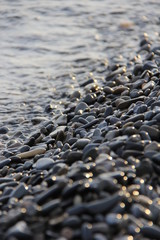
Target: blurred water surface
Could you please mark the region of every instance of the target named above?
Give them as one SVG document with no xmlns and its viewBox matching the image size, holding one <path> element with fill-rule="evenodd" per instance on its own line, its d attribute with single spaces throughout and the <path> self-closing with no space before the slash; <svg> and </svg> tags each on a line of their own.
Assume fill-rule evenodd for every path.
<svg viewBox="0 0 160 240">
<path fill-rule="evenodd" d="M 56 98 L 57 94 L 66 88 L 68 92 L 73 87 L 78 85 L 79 81 L 85 78 L 89 72 L 94 72 L 98 67 L 100 63 L 106 63 L 107 59 L 111 59 L 124 57 L 124 61 L 131 58 L 137 48 L 139 42 L 139 38 L 145 31 L 153 40 L 158 38 L 160 21 L 159 16 L 160 2 L 155 0 L 134 0 L 130 1 L 126 0 L 117 1 L 109 0 L 83 0 L 79 1 L 73 0 L 13 0 L 0 0 L 0 95 L 1 113 L 4 114 L 10 112 L 20 111 L 20 105 L 26 104 L 31 102 L 38 103 L 44 102 L 47 97 L 51 97 Z"/>
</svg>

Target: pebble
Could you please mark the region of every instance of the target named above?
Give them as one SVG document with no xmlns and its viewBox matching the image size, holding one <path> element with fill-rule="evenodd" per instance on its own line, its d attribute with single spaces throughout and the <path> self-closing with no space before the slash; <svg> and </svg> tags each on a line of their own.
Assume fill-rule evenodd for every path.
<svg viewBox="0 0 160 240">
<path fill-rule="evenodd" d="M 7 127 L 0 127 L 0 134 L 7 134 L 9 130 Z"/>
<path fill-rule="evenodd" d="M 45 216 L 51 214 L 53 210 L 57 209 L 60 205 L 60 200 L 59 199 L 55 199 L 51 201 L 43 205 L 42 204 L 41 210 L 41 214 Z"/>
<path fill-rule="evenodd" d="M 75 109 L 75 113 L 78 114 L 80 110 L 81 111 L 83 112 L 88 109 L 88 105 L 84 102 L 80 102 L 76 107 Z"/>
<path fill-rule="evenodd" d="M 147 132 L 152 140 L 158 140 L 160 135 L 160 134 L 159 130 L 153 127 L 147 125 L 143 125 L 140 127 L 140 131 L 144 131 Z"/>
<path fill-rule="evenodd" d="M 67 124 L 67 115 L 66 114 L 63 114 L 56 120 L 56 124 L 61 125 L 62 125 L 62 126 Z"/>
<path fill-rule="evenodd" d="M 92 213 L 90 214 L 104 213 L 111 210 L 120 200 L 121 198 L 118 194 L 114 195 L 108 198 L 104 199 L 91 202 L 87 204 L 86 203 L 86 208 L 87 212 Z"/>
<path fill-rule="evenodd" d="M 111 106 L 107 106 L 109 107 L 106 107 L 104 115 L 104 117 L 107 117 L 113 114 L 113 108 Z"/>
<path fill-rule="evenodd" d="M 1 160 L 0 163 L 0 169 L 1 169 L 5 166 L 9 165 L 11 161 L 11 159 L 4 159 L 6 160 Z"/>
<path fill-rule="evenodd" d="M 19 199 L 23 197 L 28 194 L 28 188 L 24 183 L 20 183 L 12 192 L 10 195 L 10 197 Z"/>
<path fill-rule="evenodd" d="M 90 104 L 94 104 L 96 100 L 96 95 L 94 94 L 87 94 L 84 99 L 83 101 L 87 104 L 90 105 Z"/>
<path fill-rule="evenodd" d="M 35 156 L 39 154 L 42 154 L 46 152 L 46 149 L 44 148 L 35 148 L 35 149 L 27 151 L 28 152 L 23 152 L 16 155 L 16 157 L 18 157 L 22 159 L 30 158 Z"/>
<path fill-rule="evenodd" d="M 89 139 L 81 138 L 83 139 L 78 139 L 73 147 L 77 147 L 79 149 L 83 149 L 86 145 L 90 143 L 90 140 Z"/>
<path fill-rule="evenodd" d="M 138 101 L 143 101 L 144 99 L 144 97 L 142 96 L 128 100 L 124 101 L 123 99 L 123 102 L 120 102 L 117 107 L 117 108 L 122 110 L 123 109 L 128 108 L 132 103 L 136 103 Z"/>
<path fill-rule="evenodd" d="M 103 89 L 103 91 L 107 94 L 113 94 L 113 89 L 111 87 L 105 86 Z"/>
<path fill-rule="evenodd" d="M 54 163 L 54 160 L 50 158 L 47 158 L 43 157 L 45 158 L 40 158 L 36 163 L 35 165 L 36 169 L 41 170 L 48 170 L 53 167 Z"/>
</svg>

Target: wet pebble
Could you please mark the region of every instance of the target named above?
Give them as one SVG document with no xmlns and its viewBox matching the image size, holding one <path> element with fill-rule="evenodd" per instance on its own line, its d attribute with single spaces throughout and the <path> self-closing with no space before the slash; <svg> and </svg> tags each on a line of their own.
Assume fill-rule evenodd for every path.
<svg viewBox="0 0 160 240">
<path fill-rule="evenodd" d="M 9 128 L 5 127 L 0 127 L 0 134 L 7 134 L 9 130 Z"/>
<path fill-rule="evenodd" d="M 20 183 L 12 192 L 10 196 L 11 197 L 19 199 L 23 197 L 27 194 L 28 194 L 28 188 L 24 183 Z"/>
<path fill-rule="evenodd" d="M 54 163 L 54 160 L 50 158 L 47 158 L 43 157 L 45 158 L 40 158 L 36 163 L 35 165 L 36 169 L 41 170 L 48 170 L 53 167 Z"/>
<path fill-rule="evenodd" d="M 88 105 L 84 102 L 81 102 L 76 106 L 75 111 L 76 114 L 80 112 L 78 111 L 82 111 L 83 112 L 88 109 Z"/>
<path fill-rule="evenodd" d="M 90 105 L 90 104 L 94 104 L 94 103 L 96 100 L 96 95 L 94 94 L 87 94 L 84 99 L 83 101 L 87 104 Z"/>
</svg>

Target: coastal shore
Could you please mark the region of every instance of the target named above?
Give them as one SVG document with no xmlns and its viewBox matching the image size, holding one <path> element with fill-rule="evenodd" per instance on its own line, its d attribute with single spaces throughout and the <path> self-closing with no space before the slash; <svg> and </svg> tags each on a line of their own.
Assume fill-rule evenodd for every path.
<svg viewBox="0 0 160 240">
<path fill-rule="evenodd" d="M 0 222 L 0 233 L 1 239 L 43 239 L 59 239 L 63 240 L 78 239 L 87 240 L 94 239 L 98 240 L 117 239 L 159 239 L 160 234 L 159 219 L 160 204 L 159 200 L 160 188 L 159 184 L 160 164 L 159 142 L 160 136 L 160 46 L 154 47 L 146 33 L 141 40 L 139 53 L 125 65 L 121 63 L 104 66 L 104 81 L 100 84 L 93 78 L 83 81 L 80 86 L 83 92 L 76 90 L 71 94 L 65 95 L 66 103 L 62 113 L 53 115 L 54 109 L 51 104 L 47 105 L 44 110 L 45 116 L 31 118 L 31 123 L 36 130 L 24 141 L 22 132 L 16 133 L 14 140 L 10 140 L 7 145 L 7 149 L 3 149 L 3 144 L 1 144 L 0 169 L 0 205 L 1 209 Z M 9 133 L 7 126 L 0 127 L 0 133 L 4 141 Z"/>
</svg>

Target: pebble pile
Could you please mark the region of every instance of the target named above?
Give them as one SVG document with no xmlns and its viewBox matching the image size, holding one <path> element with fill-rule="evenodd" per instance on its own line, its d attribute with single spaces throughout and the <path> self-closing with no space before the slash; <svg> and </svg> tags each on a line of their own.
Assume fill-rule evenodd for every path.
<svg viewBox="0 0 160 240">
<path fill-rule="evenodd" d="M 23 134 L 19 131 L 11 140 L 9 136 L 10 129 L 5 125 L 0 127 L 0 137 L 4 139 L 0 146 L 0 240 L 7 240 L 102 240 L 140 240 L 160 239 L 160 111 L 160 46 L 153 47 L 148 37 L 144 36 L 140 43 L 140 49 L 136 56 L 125 65 L 121 63 L 109 65 L 104 73 L 105 83 L 101 84 L 94 79 L 88 79 L 80 84 L 83 94 L 78 90 L 68 96 L 68 102 L 62 114 L 56 116 L 52 119 L 50 115 L 54 110 L 50 104 L 44 108 L 49 117 L 38 117 L 31 119 L 35 129 L 28 139 L 23 139 Z M 6 138 L 7 144 L 3 144 Z"/>
</svg>

